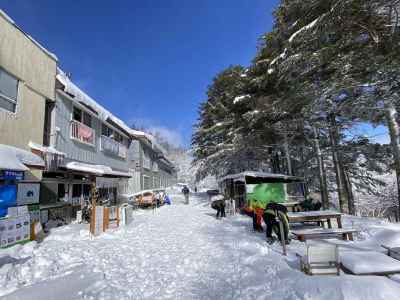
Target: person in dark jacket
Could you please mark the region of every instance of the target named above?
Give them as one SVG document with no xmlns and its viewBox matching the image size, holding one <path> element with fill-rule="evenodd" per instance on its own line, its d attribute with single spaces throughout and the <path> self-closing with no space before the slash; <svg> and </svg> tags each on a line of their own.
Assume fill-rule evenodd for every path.
<svg viewBox="0 0 400 300">
<path fill-rule="evenodd" d="M 222 199 L 215 200 L 211 203 L 211 207 L 216 210 L 217 210 L 216 218 L 218 219 L 219 217 L 224 218 L 222 217 L 226 217 L 225 210 L 225 201 L 222 197 Z"/>
<path fill-rule="evenodd" d="M 279 221 L 283 227 L 285 243 L 289 243 L 290 241 L 288 237 L 289 233 L 289 225 L 287 213 L 287 209 L 284 205 L 277 203 L 272 202 L 267 204 L 266 208 L 263 215 L 263 218 L 266 225 L 266 237 L 268 243 L 273 243 L 275 239 L 272 235 L 274 231 L 280 241 L 281 239 L 281 234 L 279 225 Z"/>
<path fill-rule="evenodd" d="M 190 191 L 188 187 L 186 186 L 185 185 L 183 189 L 182 190 L 183 195 L 184 193 L 185 200 L 185 204 L 189 204 L 189 195 Z"/>
</svg>

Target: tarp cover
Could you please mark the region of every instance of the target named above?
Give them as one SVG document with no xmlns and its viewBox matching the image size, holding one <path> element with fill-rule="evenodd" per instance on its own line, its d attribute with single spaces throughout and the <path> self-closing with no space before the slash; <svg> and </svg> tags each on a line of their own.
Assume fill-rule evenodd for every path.
<svg viewBox="0 0 400 300">
<path fill-rule="evenodd" d="M 0 144 L 0 170 L 28 171 L 30 169 L 26 166 L 34 167 L 43 168 L 45 167 L 45 163 L 42 158 L 28 151 L 8 145 Z"/>
</svg>

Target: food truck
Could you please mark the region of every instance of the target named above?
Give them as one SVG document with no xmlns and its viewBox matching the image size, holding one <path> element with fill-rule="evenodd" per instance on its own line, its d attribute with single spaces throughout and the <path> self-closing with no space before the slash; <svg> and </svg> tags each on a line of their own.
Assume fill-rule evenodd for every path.
<svg viewBox="0 0 400 300">
<path fill-rule="evenodd" d="M 236 208 L 245 213 L 249 213 L 258 208 L 264 209 L 269 202 L 273 202 L 289 204 L 293 204 L 298 203 L 303 200 L 305 196 L 304 179 L 303 177 L 299 177 L 281 174 L 277 174 L 261 172 L 246 171 L 241 173 L 226 176 L 219 180 L 219 185 L 220 189 L 228 199 L 234 199 L 236 203 Z"/>
</svg>

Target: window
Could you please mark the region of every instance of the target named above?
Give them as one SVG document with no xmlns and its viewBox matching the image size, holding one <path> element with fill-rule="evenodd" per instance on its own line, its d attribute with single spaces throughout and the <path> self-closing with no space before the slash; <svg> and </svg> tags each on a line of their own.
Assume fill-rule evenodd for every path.
<svg viewBox="0 0 400 300">
<path fill-rule="evenodd" d="M 91 193 L 91 185 L 87 184 L 84 184 L 83 187 L 83 196 L 86 197 L 90 197 Z"/>
<path fill-rule="evenodd" d="M 17 79 L 13 76 L 2 69 L 0 67 L 0 108 L 7 110 L 11 112 L 15 112 L 16 110 L 17 99 L 18 89 L 18 79 Z"/>
<path fill-rule="evenodd" d="M 82 193 L 82 185 L 80 184 L 73 184 L 72 196 L 73 198 L 80 197 L 81 197 Z"/>
<path fill-rule="evenodd" d="M 91 115 L 85 112 L 83 114 L 83 124 L 84 124 L 89 127 L 92 127 L 92 119 Z"/>
<path fill-rule="evenodd" d="M 122 143 L 123 139 L 122 135 L 117 132 L 114 132 L 114 140 L 120 143 Z"/>
<path fill-rule="evenodd" d="M 79 109 L 75 107 L 73 109 L 73 119 L 79 122 L 82 122 L 82 111 Z"/>
<path fill-rule="evenodd" d="M 143 188 L 146 190 L 151 188 L 151 184 L 150 177 L 144 175 L 143 178 Z"/>
<path fill-rule="evenodd" d="M 84 124 L 89 127 L 91 128 L 92 126 L 92 119 L 91 115 L 86 112 L 84 112 L 80 109 L 75 107 L 73 109 L 73 118 L 74 120 Z"/>
<path fill-rule="evenodd" d="M 58 197 L 59 199 L 63 199 L 64 198 L 66 193 L 65 188 L 65 184 L 63 183 L 58 183 Z"/>
<path fill-rule="evenodd" d="M 104 124 L 102 124 L 102 135 L 109 137 L 113 134 L 113 130 Z"/>
</svg>

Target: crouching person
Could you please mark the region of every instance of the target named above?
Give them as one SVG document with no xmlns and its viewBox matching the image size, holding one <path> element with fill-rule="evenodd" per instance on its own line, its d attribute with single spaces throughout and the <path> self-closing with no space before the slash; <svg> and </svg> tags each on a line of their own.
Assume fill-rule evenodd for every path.
<svg viewBox="0 0 400 300">
<path fill-rule="evenodd" d="M 281 234 L 279 224 L 280 221 L 283 227 L 283 231 L 285 242 L 288 245 L 290 241 L 288 237 L 289 233 L 289 225 L 287 213 L 287 208 L 280 204 L 271 202 L 267 205 L 263 215 L 263 218 L 266 225 L 266 234 L 267 242 L 271 244 L 277 239 L 272 236 L 273 231 L 281 242 Z"/>
<path fill-rule="evenodd" d="M 216 198 L 216 199 L 212 201 L 211 206 L 213 209 L 217 210 L 216 218 L 218 219 L 220 217 L 226 217 L 225 212 L 225 201 L 222 195 L 217 196 L 212 198 Z"/>
</svg>

